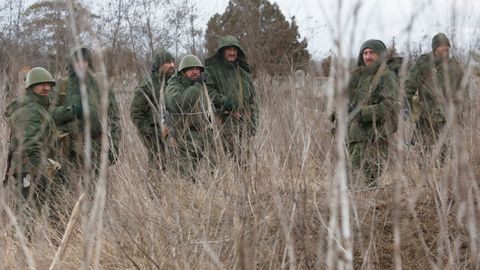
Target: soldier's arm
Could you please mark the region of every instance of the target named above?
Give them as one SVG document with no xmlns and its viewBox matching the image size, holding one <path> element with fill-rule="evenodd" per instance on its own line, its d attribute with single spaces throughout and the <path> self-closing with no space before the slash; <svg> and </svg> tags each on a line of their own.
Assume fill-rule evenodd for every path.
<svg viewBox="0 0 480 270">
<path fill-rule="evenodd" d="M 109 105 L 108 109 L 109 123 L 111 137 L 112 141 L 112 145 L 115 151 L 118 152 L 120 139 L 121 139 L 121 134 L 120 113 L 118 103 L 115 96 L 114 92 L 110 89 L 108 99 L 109 97 Z"/>
<path fill-rule="evenodd" d="M 65 81 L 59 80 L 53 90 L 49 96 L 50 100 L 50 111 L 53 118 L 57 126 L 63 125 L 73 121 L 75 118 L 74 111 L 72 107 L 63 106 L 61 96 L 61 92 L 60 88 L 61 86 L 65 87 L 64 82 Z"/>
<path fill-rule="evenodd" d="M 183 90 L 181 86 L 171 82 L 167 88 L 167 110 L 174 112 L 182 112 L 186 113 L 190 112 L 197 102 L 201 94 L 201 87 L 199 83 L 195 83 Z"/>
<path fill-rule="evenodd" d="M 380 94 L 383 98 L 379 103 L 370 105 L 363 106 L 360 111 L 361 121 L 365 123 L 370 123 L 379 121 L 383 121 L 391 119 L 397 116 L 400 105 L 398 98 L 399 88 L 399 84 L 394 74 L 390 74 L 389 76 L 382 78 L 380 84 L 376 87 L 380 87 Z"/>
<path fill-rule="evenodd" d="M 224 106 L 225 100 L 227 99 L 225 95 L 224 95 L 220 92 L 219 87 L 218 79 L 214 76 L 212 71 L 208 68 L 207 68 L 204 74 L 206 80 L 206 84 L 210 98 L 215 108 L 220 109 Z"/>
<path fill-rule="evenodd" d="M 46 158 L 44 151 L 45 148 L 42 141 L 45 131 L 45 123 L 41 114 L 36 111 L 32 112 L 25 112 L 26 115 L 19 120 L 18 126 L 22 128 L 16 129 L 22 132 L 22 134 L 16 134 L 21 137 L 18 139 L 22 148 L 22 156 L 25 161 L 25 163 L 28 173 L 34 175 L 38 174 L 41 170 L 42 163 L 41 165 L 42 158 Z"/>
<path fill-rule="evenodd" d="M 148 99 L 144 90 L 143 89 L 142 84 L 135 89 L 134 93 L 134 97 L 131 104 L 130 110 L 130 114 L 132 121 L 142 135 L 145 136 L 149 135 L 151 133 L 151 129 L 148 123 L 148 117 L 147 115 L 149 106 Z"/>
</svg>

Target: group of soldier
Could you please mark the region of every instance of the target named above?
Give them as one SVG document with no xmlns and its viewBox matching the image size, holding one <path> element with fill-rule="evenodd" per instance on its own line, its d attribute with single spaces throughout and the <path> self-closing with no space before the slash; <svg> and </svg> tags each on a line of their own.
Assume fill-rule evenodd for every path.
<svg viewBox="0 0 480 270">
<path fill-rule="evenodd" d="M 177 70 L 174 56 L 163 48 L 155 52 L 151 72 L 135 89 L 130 114 L 148 154 L 150 172 L 153 177 L 173 166 L 183 175 L 195 170 L 198 162 L 213 155 L 214 137 L 219 138 L 222 151 L 242 165 L 242 151 L 246 148 L 244 142 L 255 135 L 258 123 L 258 108 L 250 69 L 243 50 L 235 37 L 225 36 L 220 42 L 215 54 L 205 60 L 205 67 L 196 55 L 186 55 L 180 61 Z M 47 190 L 51 193 L 53 184 L 78 185 L 75 175 L 91 163 L 92 171 L 98 172 L 102 143 L 108 143 L 108 161 L 112 164 L 118 160 L 119 144 L 121 135 L 119 108 L 113 91 L 108 86 L 105 79 L 94 73 L 92 52 L 88 48 L 82 47 L 73 50 L 69 57 L 67 78 L 56 82 L 48 71 L 40 67 L 34 68 L 26 75 L 26 94 L 15 100 L 8 106 L 5 113 L 11 128 L 8 171 L 6 177 L 16 178 L 16 185 L 27 201 L 36 201 L 40 204 Z M 389 145 L 393 140 L 392 134 L 396 131 L 399 114 L 405 105 L 414 117 L 418 132 L 428 139 L 421 143 L 433 144 L 446 120 L 447 105 L 462 103 L 462 93 L 457 93 L 461 88 L 463 73 L 459 63 L 449 56 L 450 41 L 443 33 L 433 36 L 431 52 L 420 56 L 409 72 L 405 85 L 408 102 L 401 102 L 398 75 L 390 69 L 387 63 L 387 48 L 381 40 L 367 40 L 362 44 L 358 58 L 357 67 L 352 71 L 347 90 L 348 97 L 346 142 L 351 170 L 370 185 L 375 186 L 386 159 Z M 332 120 L 342 119 L 332 114 Z M 342 110 L 337 107 L 337 115 Z"/>
<path fill-rule="evenodd" d="M 68 77 L 55 81 L 50 73 L 42 67 L 33 68 L 27 73 L 25 94 L 8 105 L 5 114 L 11 127 L 8 163 L 4 179 L 4 185 L 9 178 L 13 179 L 27 206 L 34 205 L 38 210 L 44 203 L 46 197 L 55 197 L 59 190 L 92 191 L 93 184 L 84 181 L 82 174 L 97 175 L 100 169 L 102 149 L 108 149 L 108 159 L 110 166 L 118 160 L 119 144 L 121 136 L 119 109 L 114 92 L 107 84 L 105 78 L 95 73 L 92 51 L 85 47 L 72 49 L 68 63 Z M 220 41 L 217 53 L 207 60 L 205 67 L 196 55 L 187 55 L 182 58 L 177 69 L 173 55 L 164 49 L 155 51 L 151 73 L 136 87 L 131 107 L 131 117 L 147 150 L 150 169 L 150 178 L 155 178 L 170 167 L 175 168 L 184 177 L 195 180 L 190 172 L 195 170 L 198 162 L 206 157 L 212 159 L 214 126 L 218 128 L 217 133 L 223 153 L 238 161 L 240 156 L 239 144 L 255 134 L 258 110 L 249 66 L 238 40 L 231 36 L 226 36 Z"/>
<path fill-rule="evenodd" d="M 428 153 L 438 139 L 439 134 L 445 125 L 449 116 L 456 122 L 460 119 L 462 104 L 466 95 L 466 81 L 460 63 L 449 55 L 451 45 L 447 35 L 438 32 L 432 39 L 432 51 L 420 56 L 408 71 L 404 85 L 406 100 L 402 101 L 400 93 L 400 85 L 398 73 L 398 63 L 390 65 L 385 44 L 379 40 L 367 40 L 362 44 L 359 54 L 356 68 L 352 71 L 347 91 L 349 103 L 347 107 L 347 146 L 350 162 L 351 173 L 355 177 L 351 177 L 350 181 L 361 179 L 370 187 L 376 187 L 378 178 L 387 162 L 389 148 L 395 140 L 393 136 L 398 126 L 398 119 L 405 118 L 416 125 L 412 142 L 422 147 Z M 332 114 L 332 121 L 337 118 Z"/>
</svg>

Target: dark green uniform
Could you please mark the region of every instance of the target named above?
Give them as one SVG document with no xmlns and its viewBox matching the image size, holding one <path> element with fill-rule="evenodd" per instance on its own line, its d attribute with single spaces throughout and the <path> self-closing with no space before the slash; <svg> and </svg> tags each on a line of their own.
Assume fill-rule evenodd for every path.
<svg viewBox="0 0 480 270">
<path fill-rule="evenodd" d="M 418 139 L 428 147 L 435 143 L 439 132 L 446 120 L 446 114 L 449 104 L 453 104 L 458 113 L 461 109 L 465 93 L 462 89 L 461 84 L 463 76 L 463 71 L 460 64 L 456 59 L 450 58 L 444 60 L 435 58 L 434 53 L 435 49 L 439 46 L 440 42 L 444 42 L 449 45 L 448 39 L 443 34 L 437 34 L 432 41 L 432 52 L 420 56 L 409 72 L 405 85 L 406 93 L 412 108 L 412 114 L 416 123 Z"/>
<path fill-rule="evenodd" d="M 48 182 L 48 162 L 47 158 L 56 159 L 55 146 L 56 148 L 56 126 L 48 110 L 49 102 L 48 97 L 44 97 L 37 95 L 30 90 L 27 90 L 27 94 L 16 99 L 7 107 L 5 114 L 8 119 L 11 130 L 10 141 L 11 164 L 9 175 L 17 179 L 20 189 L 26 200 L 32 190 L 35 195 L 41 195 L 46 190 Z M 31 178 L 31 183 L 23 183 L 23 178 L 29 174 Z M 42 196 L 35 196 L 37 199 Z"/>
<path fill-rule="evenodd" d="M 349 118 L 347 138 L 349 155 L 352 169 L 354 173 L 361 171 L 366 180 L 368 185 L 376 185 L 376 179 L 380 174 L 388 154 L 388 145 L 396 128 L 396 123 L 397 115 L 400 104 L 398 100 L 399 85 L 396 75 L 389 69 L 385 63 L 385 58 L 386 48 L 382 41 L 374 40 L 368 40 L 362 46 L 359 57 L 358 67 L 352 71 L 351 78 L 349 83 L 348 92 L 350 101 L 349 106 Z M 367 48 L 371 48 L 380 56 L 380 60 L 374 63 L 369 66 L 365 66 L 362 56 L 362 51 Z"/>
<path fill-rule="evenodd" d="M 53 117 L 59 130 L 63 133 L 68 134 L 68 136 L 64 143 L 68 144 L 64 150 L 67 159 L 78 169 L 83 166 L 85 142 L 84 141 L 84 134 L 86 119 L 90 119 L 90 133 L 92 141 L 91 145 L 92 149 L 92 165 L 98 170 L 101 145 L 102 129 L 100 116 L 101 96 L 101 85 L 104 79 L 97 75 L 94 75 L 91 66 L 91 54 L 89 50 L 85 48 L 80 48 L 73 51 L 69 59 L 69 73 L 67 78 L 57 84 L 56 95 L 56 100 L 57 106 L 53 112 Z M 113 90 L 109 89 L 108 96 L 107 127 L 109 142 L 109 159 L 112 165 L 118 157 L 118 150 L 121 133 L 119 113 L 118 105 Z M 89 114 L 84 118 L 80 87 L 82 84 L 82 80 L 76 73 L 73 66 L 75 59 L 74 53 L 77 53 L 82 50 L 83 57 L 89 61 L 90 66 L 83 81 L 86 87 L 87 99 Z M 83 112 L 75 115 L 74 111 L 78 111 L 78 107 Z"/>
<path fill-rule="evenodd" d="M 157 170 L 165 167 L 165 145 L 162 136 L 162 132 L 160 123 L 165 109 L 163 104 L 165 103 L 162 99 L 161 91 L 165 91 L 170 76 L 159 71 L 160 66 L 168 61 L 173 61 L 174 59 L 170 53 L 164 50 L 158 50 L 155 54 L 152 68 L 151 75 L 145 78 L 136 88 L 134 92 L 134 97 L 131 106 L 130 113 L 133 123 L 137 128 L 142 141 L 148 152 L 149 168 Z"/>
<path fill-rule="evenodd" d="M 187 174 L 195 169 L 197 162 L 204 157 L 209 156 L 211 136 L 212 132 L 210 128 L 208 113 L 208 106 L 205 92 L 201 83 L 184 76 L 178 71 L 170 80 L 166 92 L 166 104 L 171 116 L 177 144 L 177 148 L 179 167 L 182 173 Z"/>
<path fill-rule="evenodd" d="M 226 152 L 233 155 L 237 155 L 242 147 L 245 148 L 242 142 L 242 137 L 249 137 L 255 134 L 258 122 L 258 110 L 255 91 L 252 81 L 249 65 L 245 62 L 245 55 L 237 39 L 231 36 L 225 36 L 221 41 L 215 55 L 206 60 L 206 82 L 208 90 L 216 111 L 216 116 L 222 124 L 221 133 Z M 233 63 L 226 60 L 223 54 L 224 50 L 229 47 L 236 47 L 238 51 L 238 57 L 237 61 Z M 231 113 L 240 113 L 241 119 L 235 119 Z"/>
</svg>

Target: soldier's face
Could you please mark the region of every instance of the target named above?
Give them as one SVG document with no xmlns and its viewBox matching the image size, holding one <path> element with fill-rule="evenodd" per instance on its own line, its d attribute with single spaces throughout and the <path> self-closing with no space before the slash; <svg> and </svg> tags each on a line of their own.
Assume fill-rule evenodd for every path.
<svg viewBox="0 0 480 270">
<path fill-rule="evenodd" d="M 81 74 L 85 74 L 87 71 L 89 66 L 89 62 L 85 59 L 77 59 L 75 63 L 75 71 L 81 73 Z"/>
<path fill-rule="evenodd" d="M 226 60 L 230 62 L 234 62 L 236 61 L 238 56 L 238 52 L 236 47 L 229 47 L 224 50 L 224 56 Z"/>
<path fill-rule="evenodd" d="M 367 48 L 362 51 L 363 60 L 366 66 L 369 66 L 377 61 L 379 58 L 378 54 L 376 52 L 369 48 Z"/>
<path fill-rule="evenodd" d="M 183 71 L 184 76 L 185 76 L 193 80 L 195 80 L 199 77 L 201 73 L 201 69 L 197 67 L 191 67 L 193 68 L 188 68 L 188 69 Z"/>
<path fill-rule="evenodd" d="M 436 48 L 436 51 L 435 49 L 434 54 L 437 59 L 448 59 L 449 55 L 449 52 L 450 46 L 443 44 Z"/>
<path fill-rule="evenodd" d="M 165 63 L 160 66 L 160 73 L 162 73 L 168 75 L 173 75 L 173 74 L 175 71 L 175 64 L 174 60 L 171 60 Z"/>
<path fill-rule="evenodd" d="M 48 96 L 50 92 L 52 89 L 52 84 L 47 82 L 46 83 L 42 83 L 36 84 L 33 86 L 32 91 L 36 94 L 40 96 Z"/>
</svg>

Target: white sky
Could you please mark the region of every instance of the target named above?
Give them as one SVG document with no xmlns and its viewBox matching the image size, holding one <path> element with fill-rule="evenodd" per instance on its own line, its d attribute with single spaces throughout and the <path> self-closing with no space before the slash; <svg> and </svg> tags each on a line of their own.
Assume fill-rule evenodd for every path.
<svg viewBox="0 0 480 270">
<path fill-rule="evenodd" d="M 352 54 L 357 51 L 363 41 L 371 38 L 382 39 L 388 46 L 394 36 L 399 52 L 407 49 L 406 45 L 426 51 L 430 50 L 431 37 L 438 32 L 444 32 L 449 35 L 455 47 L 464 49 L 474 47 L 479 48 L 480 32 L 480 0 L 475 0 L 270 0 L 278 4 L 284 15 L 289 18 L 295 15 L 301 36 L 307 38 L 309 51 L 316 59 L 324 57 L 332 51 L 338 54 L 339 50 L 334 45 L 334 40 L 338 39 L 343 46 L 341 50 L 342 54 Z M 197 6 L 201 20 L 205 20 L 205 27 L 209 18 L 216 13 L 222 13 L 228 4 L 228 0 L 193 0 L 198 2 Z M 359 5 L 357 20 L 353 19 L 355 5 Z M 451 36 L 454 31 L 455 36 Z"/>
</svg>

